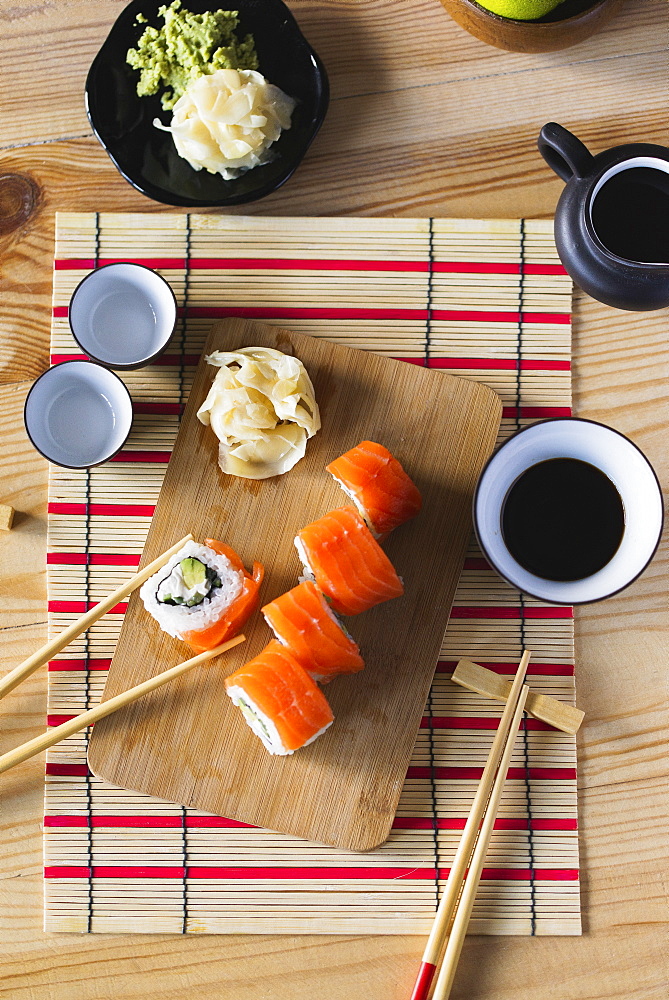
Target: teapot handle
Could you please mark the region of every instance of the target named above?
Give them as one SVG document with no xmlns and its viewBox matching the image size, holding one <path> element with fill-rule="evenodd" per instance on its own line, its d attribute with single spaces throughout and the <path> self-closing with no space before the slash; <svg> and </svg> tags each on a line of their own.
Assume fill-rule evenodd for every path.
<svg viewBox="0 0 669 1000">
<path fill-rule="evenodd" d="M 557 123 L 549 122 L 542 127 L 538 140 L 538 149 L 549 167 L 565 181 L 569 181 L 574 176 L 581 178 L 589 172 L 593 160 L 592 156 L 586 147 L 579 139 L 566 129 Z"/>
</svg>

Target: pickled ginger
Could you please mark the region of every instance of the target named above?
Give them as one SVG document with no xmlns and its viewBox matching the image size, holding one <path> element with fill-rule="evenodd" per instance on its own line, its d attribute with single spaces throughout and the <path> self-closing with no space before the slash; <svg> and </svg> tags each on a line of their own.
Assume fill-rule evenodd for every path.
<svg viewBox="0 0 669 1000">
<path fill-rule="evenodd" d="M 291 124 L 291 118 L 296 102 L 278 87 L 270 83 L 256 70 L 221 69 L 213 73 L 196 78 L 175 104 L 171 124 L 167 127 L 156 118 L 153 125 L 171 133 L 178 153 L 196 170 L 204 169 L 213 174 L 219 173 L 225 180 L 232 180 L 251 168 L 268 162 L 272 154 L 270 147 Z"/>
<path fill-rule="evenodd" d="M 223 472 L 249 479 L 263 479 L 285 473 L 305 455 L 307 440 L 320 429 L 320 417 L 313 386 L 305 367 L 299 359 L 270 348 L 249 347 L 229 352 L 217 351 L 206 357 L 208 363 L 219 368 L 208 394 L 196 415 L 203 424 L 210 425 L 219 440 L 219 465 Z"/>
</svg>

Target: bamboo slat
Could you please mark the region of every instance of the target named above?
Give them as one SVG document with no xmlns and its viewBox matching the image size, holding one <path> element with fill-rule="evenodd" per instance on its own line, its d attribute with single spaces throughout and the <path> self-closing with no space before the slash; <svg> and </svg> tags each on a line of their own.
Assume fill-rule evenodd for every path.
<svg viewBox="0 0 669 1000">
<path fill-rule="evenodd" d="M 170 363 L 123 375 L 135 402 L 160 409 L 138 413 L 122 460 L 85 472 L 52 469 L 49 493 L 49 634 L 56 634 L 79 616 L 61 603 L 92 600 L 132 576 L 148 530 L 151 512 L 137 510 L 155 505 L 166 466 L 157 453 L 170 453 L 180 413 L 159 411 L 186 401 L 197 357 L 215 318 L 201 312 L 264 307 L 262 321 L 388 356 L 409 359 L 484 382 L 501 394 L 505 408 L 499 440 L 543 415 L 569 412 L 571 283 L 560 267 L 549 222 L 508 220 L 284 219 L 155 214 L 70 213 L 57 216 L 52 356 L 76 354 L 64 309 L 78 280 L 98 261 L 114 257 L 166 262 L 157 268 L 169 280 L 186 315 L 168 351 Z M 454 609 L 390 838 L 377 850 L 361 856 L 226 821 L 109 785 L 89 775 L 86 765 L 87 736 L 80 732 L 48 752 L 45 805 L 45 927 L 55 932 L 427 934 L 489 749 L 500 706 L 450 682 L 457 661 L 465 656 L 509 679 L 524 645 L 533 651 L 527 681 L 533 691 L 574 704 L 573 624 L 567 608 L 563 618 L 532 617 L 546 606 L 520 596 L 491 572 L 472 543 L 455 597 Z M 531 722 L 518 739 L 469 930 L 474 934 L 580 934 L 575 738 Z M 49 711 L 51 725 L 94 705 L 100 697 L 122 618 L 111 614 L 56 657 L 49 667 Z M 375 261 L 399 268 L 407 262 L 423 266 L 423 271 L 374 269 Z M 87 564 L 65 561 L 88 552 Z M 362 262 L 366 269 L 344 267 L 350 261 Z M 113 515 L 96 504 L 122 508 Z"/>
</svg>

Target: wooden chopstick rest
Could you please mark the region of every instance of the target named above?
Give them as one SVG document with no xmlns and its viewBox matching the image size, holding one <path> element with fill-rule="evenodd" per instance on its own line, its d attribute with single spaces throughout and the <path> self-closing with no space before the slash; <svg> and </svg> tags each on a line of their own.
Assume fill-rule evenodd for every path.
<svg viewBox="0 0 669 1000">
<path fill-rule="evenodd" d="M 12 506 L 4 504 L 0 504 L 0 530 L 11 530 L 15 511 Z"/>
<path fill-rule="evenodd" d="M 526 702 L 525 709 L 527 713 L 561 731 L 574 735 L 578 730 L 584 717 L 584 712 L 555 698 L 534 692 L 530 689 Z M 481 695 L 506 702 L 511 691 L 512 684 L 494 672 L 467 659 L 460 659 L 452 676 L 454 682 Z"/>
</svg>

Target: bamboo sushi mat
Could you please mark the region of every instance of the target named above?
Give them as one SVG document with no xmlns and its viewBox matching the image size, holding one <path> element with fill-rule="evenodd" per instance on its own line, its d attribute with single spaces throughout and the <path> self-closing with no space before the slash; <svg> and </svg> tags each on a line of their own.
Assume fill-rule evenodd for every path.
<svg viewBox="0 0 669 1000">
<path fill-rule="evenodd" d="M 500 440 L 538 418 L 570 414 L 571 283 L 557 258 L 550 222 L 528 220 L 282 219 L 163 214 L 61 214 L 57 215 L 51 362 L 79 356 L 66 320 L 69 297 L 81 277 L 93 267 L 118 259 L 141 260 L 167 277 L 180 303 L 180 320 L 169 350 L 154 366 L 122 376 L 134 399 L 134 426 L 124 450 L 110 463 L 85 472 L 51 468 L 48 516 L 49 635 L 56 634 L 135 571 L 204 339 L 214 318 L 237 314 L 483 381 L 503 396 L 504 410 Z M 510 676 L 525 645 L 534 652 L 528 674 L 535 690 L 574 702 L 572 608 L 548 606 L 519 594 L 495 576 L 473 544 L 468 554 L 390 840 L 372 853 L 357 854 L 301 841 L 107 785 L 90 774 L 86 764 L 87 734 L 78 734 L 50 750 L 46 766 L 45 825 L 45 928 L 50 931 L 97 932 L 427 934 L 497 723 L 500 707 L 450 683 L 457 659 L 464 655 Z M 470 927 L 471 934 L 580 934 L 575 739 L 528 718 L 515 751 Z M 56 725 L 99 701 L 122 618 L 122 604 L 50 663 L 48 725 Z"/>
</svg>

